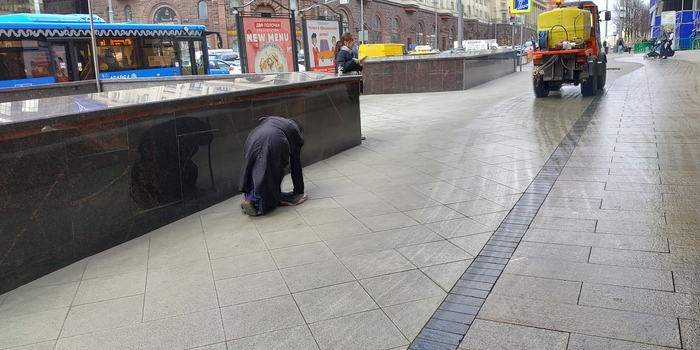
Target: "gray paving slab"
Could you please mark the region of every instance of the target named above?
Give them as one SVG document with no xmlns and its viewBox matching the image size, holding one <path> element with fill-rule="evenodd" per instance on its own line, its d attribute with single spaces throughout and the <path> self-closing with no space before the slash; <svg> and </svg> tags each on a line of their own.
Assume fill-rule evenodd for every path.
<svg viewBox="0 0 700 350">
<path fill-rule="evenodd" d="M 512 297 L 504 297 L 493 295 L 487 299 L 477 318 L 494 321 L 510 323 L 565 332 L 575 332 L 602 337 L 631 341 L 636 341 L 649 344 L 671 347 L 680 347 L 680 335 L 676 318 L 576 305 L 528 300 Z"/>
<path fill-rule="evenodd" d="M 603 349 L 634 350 L 668 350 L 672 348 L 639 343 L 640 342 L 632 342 L 614 339 L 597 337 L 593 336 L 571 333 L 567 350 Z"/>
<path fill-rule="evenodd" d="M 304 350 L 319 349 L 313 336 L 310 331 L 308 326 L 304 325 L 291 328 L 280 330 L 240 339 L 228 341 L 223 348 L 234 349 L 267 350 Z"/>
<path fill-rule="evenodd" d="M 146 276 L 147 274 L 145 270 L 137 272 L 83 280 L 78 288 L 73 300 L 72 305 L 77 305 L 137 295 L 145 293 L 146 283 Z"/>
<path fill-rule="evenodd" d="M 457 281 L 474 259 L 467 259 L 443 264 L 425 267 L 420 269 L 425 275 L 442 288 L 446 292 L 450 291 Z"/>
<path fill-rule="evenodd" d="M 603 285 L 587 283 L 583 283 L 581 290 L 581 295 L 579 301 L 579 305 L 585 305 L 620 310 L 624 310 L 649 314 L 666 316 L 696 320 L 700 320 L 700 301 L 695 295 L 675 292 L 663 291 L 607 285 Z"/>
<path fill-rule="evenodd" d="M 557 244 L 579 245 L 589 247 L 613 247 L 616 249 L 625 249 L 639 251 L 668 252 L 668 240 L 664 237 L 653 237 L 618 234 L 609 234 L 575 231 L 569 231 L 550 227 L 547 229 L 533 228 L 529 229 L 523 238 L 523 241 L 538 242 Z"/>
<path fill-rule="evenodd" d="M 311 323 L 370 310 L 379 309 L 377 305 L 357 281 L 345 283 L 296 293 L 292 294 L 307 323 Z"/>
<path fill-rule="evenodd" d="M 52 286 L 32 288 L 24 286 L 7 293 L 6 297 L 0 308 L 0 318 L 30 314 L 49 310 L 62 308 L 70 306 L 72 302 L 80 282 L 72 282 L 74 283 L 61 284 Z"/>
<path fill-rule="evenodd" d="M 189 264 L 166 267 L 149 271 L 146 284 L 143 320 L 148 321 L 196 312 L 218 308 L 217 296 L 210 264 L 203 261 Z M 192 295 L 198 295 L 194 299 Z"/>
<path fill-rule="evenodd" d="M 354 281 L 356 278 L 348 267 L 338 260 L 328 260 L 319 262 L 282 269 L 280 271 L 290 291 L 293 293 L 348 282 Z"/>
<path fill-rule="evenodd" d="M 341 258 L 345 266 L 351 271 L 353 276 L 358 279 L 362 279 L 404 271 L 413 270 L 417 267 L 396 250 L 390 249 L 382 251 L 346 257 Z"/>
<path fill-rule="evenodd" d="M 61 331 L 64 321 L 69 309 L 68 307 L 63 307 L 34 313 L 15 316 L 0 317 L 0 346 L 7 348 L 14 347 L 53 340 L 57 339 Z"/>
<path fill-rule="evenodd" d="M 514 259 L 509 262 L 504 272 L 517 275 L 577 281 L 635 287 L 669 291 L 674 290 L 671 271 L 600 265 L 563 261 L 558 261 L 555 266 L 551 261 L 529 258 L 521 259 Z"/>
<path fill-rule="evenodd" d="M 86 259 L 87 266 L 85 268 L 83 278 L 86 279 L 136 272 L 144 271 L 148 263 L 148 257 L 150 242 L 150 236 L 146 235 L 127 242 Z"/>
<path fill-rule="evenodd" d="M 76 306 L 71 307 L 63 325 L 61 333 L 61 337 L 67 337 L 127 326 L 136 325 L 141 323 L 143 317 L 144 295 L 136 295 L 122 298 L 114 299 Z"/>
<path fill-rule="evenodd" d="M 499 277 L 499 281 L 493 288 L 492 292 L 497 295 L 518 297 L 520 298 L 571 304 L 578 304 L 582 283 L 580 282 L 515 275 L 504 273 Z"/>
<path fill-rule="evenodd" d="M 309 326 L 313 335 L 321 349 L 356 349 L 360 350 L 369 349 L 387 349 L 401 346 L 408 345 L 408 341 L 382 311 L 378 310 L 365 312 L 310 324 Z"/>
<path fill-rule="evenodd" d="M 130 326 L 59 339 L 56 345 L 56 349 L 66 350 L 81 349 L 186 349 L 217 343 L 224 341 L 224 333 L 221 320 L 221 315 L 218 309 L 183 315 Z"/>
<path fill-rule="evenodd" d="M 211 259 L 211 266 L 213 274 L 215 280 L 219 280 L 270 271 L 278 269 L 272 257 L 268 251 L 263 251 L 261 252 L 246 254 L 223 258 L 215 259 Z"/>
<path fill-rule="evenodd" d="M 466 252 L 449 241 L 438 241 L 436 242 L 432 242 L 397 248 L 396 250 L 413 264 L 420 268 L 468 259 L 472 258 L 472 255 Z"/>
<path fill-rule="evenodd" d="M 382 308 L 383 311 L 407 339 L 414 339 L 425 325 L 437 308 L 442 302 L 444 298 L 439 296 L 395 305 Z"/>
<path fill-rule="evenodd" d="M 483 320 L 476 320 L 472 325 L 469 332 L 459 346 L 459 349 L 481 350 L 500 349 L 506 350 L 510 349 L 514 350 L 521 349 L 549 349 L 553 350 L 566 349 L 569 338 L 569 334 L 565 332 L 561 332 L 491 321 Z"/>
<path fill-rule="evenodd" d="M 360 282 L 365 289 L 377 303 L 381 307 L 389 306 L 417 300 L 440 296 L 444 297 L 446 293 L 436 284 L 427 277 L 419 270 L 411 270 L 413 271 L 402 272 L 365 279 Z"/>
<path fill-rule="evenodd" d="M 684 349 L 696 349 L 700 348 L 700 321 L 694 320 L 680 319 L 680 328 L 682 339 L 682 344 Z"/>
<path fill-rule="evenodd" d="M 222 307 L 285 295 L 290 293 L 286 284 L 279 271 L 272 271 L 216 281 L 216 294 L 218 297 L 218 306 Z"/>
<path fill-rule="evenodd" d="M 224 328 L 227 340 L 234 340 L 271 332 L 305 325 L 303 317 L 291 295 L 285 295 L 283 296 L 220 308 Z"/>
</svg>

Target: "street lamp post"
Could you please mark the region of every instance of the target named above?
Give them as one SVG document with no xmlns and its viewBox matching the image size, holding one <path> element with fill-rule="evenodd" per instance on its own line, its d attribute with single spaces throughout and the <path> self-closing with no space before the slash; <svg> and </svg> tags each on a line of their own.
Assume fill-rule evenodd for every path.
<svg viewBox="0 0 700 350">
<path fill-rule="evenodd" d="M 361 35 L 360 42 L 362 44 L 364 44 L 364 13 L 363 6 L 364 0 L 360 0 L 360 19 L 361 23 L 360 34 Z"/>
<path fill-rule="evenodd" d="M 458 44 L 456 50 L 460 51 L 464 51 L 463 42 L 464 35 L 463 34 L 463 27 L 464 23 L 463 14 L 463 7 L 462 0 L 458 0 Z"/>
<path fill-rule="evenodd" d="M 437 6 L 438 0 L 433 0 L 435 11 L 435 22 L 434 45 L 434 49 L 437 49 L 438 47 L 438 30 L 437 11 Z"/>
</svg>

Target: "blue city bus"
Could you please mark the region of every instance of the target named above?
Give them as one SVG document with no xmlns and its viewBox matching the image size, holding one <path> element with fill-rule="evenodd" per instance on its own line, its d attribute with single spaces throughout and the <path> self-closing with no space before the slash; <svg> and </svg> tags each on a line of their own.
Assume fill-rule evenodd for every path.
<svg viewBox="0 0 700 350">
<path fill-rule="evenodd" d="M 40 85 L 75 81 L 94 80 L 96 70 L 100 79 L 131 78 L 208 74 L 208 58 L 206 40 L 206 35 L 215 34 L 220 44 L 220 36 L 215 32 L 208 32 L 203 25 L 120 23 L 107 23 L 97 16 L 93 17 L 96 42 L 96 54 L 98 61 L 98 70 L 94 69 L 90 30 L 90 16 L 82 14 L 65 15 L 49 14 L 12 14 L 0 16 L 0 88 Z"/>
</svg>

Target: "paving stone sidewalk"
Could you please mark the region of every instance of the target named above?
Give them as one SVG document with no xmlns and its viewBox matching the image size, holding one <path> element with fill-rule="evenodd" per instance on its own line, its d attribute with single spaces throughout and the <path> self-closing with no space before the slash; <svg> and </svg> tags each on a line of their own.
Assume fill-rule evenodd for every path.
<svg viewBox="0 0 700 350">
<path fill-rule="evenodd" d="M 622 349 L 699 348 L 698 303 L 699 218 L 695 204 L 698 192 L 698 87 L 697 54 L 680 52 L 674 59 L 645 62 L 636 54 L 611 63 L 606 94 L 596 99 L 580 97 L 578 88 L 568 87 L 544 100 L 533 98 L 527 69 L 466 91 L 422 94 L 362 96 L 364 144 L 303 169 L 309 200 L 299 207 L 283 207 L 264 217 L 249 218 L 240 212 L 240 196 L 80 262 L 0 296 L 0 349 L 407 349 L 413 343 L 461 277 L 582 115 L 590 115 L 590 121 L 522 240 L 461 342 L 462 335 L 449 328 L 435 329 L 459 340 L 451 345 L 436 337 L 437 344 L 468 349 Z"/>
</svg>

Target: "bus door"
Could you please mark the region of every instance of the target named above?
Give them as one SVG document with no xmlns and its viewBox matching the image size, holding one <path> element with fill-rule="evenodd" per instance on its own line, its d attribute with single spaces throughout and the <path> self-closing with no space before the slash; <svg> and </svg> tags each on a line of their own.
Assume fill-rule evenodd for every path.
<svg viewBox="0 0 700 350">
<path fill-rule="evenodd" d="M 177 38 L 177 42 L 179 54 L 178 58 L 182 73 L 182 75 L 202 75 L 206 74 L 206 64 L 208 64 L 208 58 L 203 56 L 203 41 L 201 37 L 189 37 L 187 38 Z"/>
<path fill-rule="evenodd" d="M 90 42 L 87 40 L 74 40 L 70 41 L 51 41 L 52 66 L 51 70 L 57 83 L 63 82 L 76 81 L 95 79 L 95 75 L 92 63 L 92 57 L 90 47 Z"/>
</svg>

